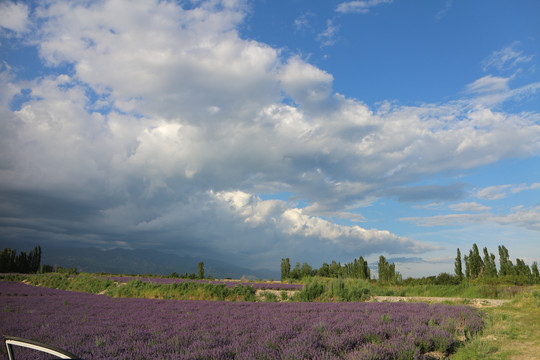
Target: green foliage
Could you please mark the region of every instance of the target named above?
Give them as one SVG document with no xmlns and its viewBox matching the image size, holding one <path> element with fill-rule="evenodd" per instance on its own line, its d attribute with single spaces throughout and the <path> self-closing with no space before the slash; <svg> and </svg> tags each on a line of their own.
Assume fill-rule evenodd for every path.
<svg viewBox="0 0 540 360">
<path fill-rule="evenodd" d="M 520 292 L 513 300 L 500 307 L 485 308 L 487 325 L 482 334 L 475 336 L 468 336 L 469 342 L 457 350 L 451 359 L 511 359 L 515 358 L 524 359 L 537 359 L 538 348 L 537 344 L 540 343 L 540 313 L 538 309 L 540 305 L 540 292 L 537 286 L 532 290 Z"/>
<path fill-rule="evenodd" d="M 311 278 L 301 291 L 297 292 L 293 298 L 293 300 L 297 301 L 308 302 L 314 301 L 326 292 L 327 288 L 324 283 L 323 283 L 317 278 Z"/>
<path fill-rule="evenodd" d="M 379 258 L 378 268 L 379 278 L 379 283 L 395 283 L 401 281 L 401 275 L 395 271 L 395 263 L 390 264 L 386 261 L 385 257 L 381 255 Z"/>
<path fill-rule="evenodd" d="M 263 291 L 261 295 L 264 297 L 264 301 L 267 302 L 278 302 L 278 299 L 276 295 L 272 292 L 268 291 Z"/>
<path fill-rule="evenodd" d="M 33 285 L 46 287 L 59 289 L 63 290 L 67 290 L 69 286 L 70 282 L 68 274 L 52 273 L 53 274 L 41 274 L 33 276 L 28 278 L 29 283 Z"/>
<path fill-rule="evenodd" d="M 500 266 L 499 275 L 501 277 L 514 275 L 514 270 L 512 262 L 509 259 L 509 255 L 508 251 L 505 246 L 498 246 Z"/>
<path fill-rule="evenodd" d="M 520 285 L 540 283 L 540 274 L 538 274 L 538 266 L 536 262 L 530 267 L 521 259 L 516 259 L 516 265 L 514 265 L 510 259 L 508 251 L 505 246 L 498 246 L 499 260 L 499 268 L 498 272 L 495 260 L 495 255 L 489 252 L 485 246 L 483 250 L 483 260 L 480 255 L 477 245 L 473 243 L 473 247 L 469 252 L 469 256 L 464 256 L 465 266 L 465 276 L 469 282 L 493 283 L 494 282 L 505 284 L 511 284 Z M 458 261 L 460 253 L 458 248 L 458 258 L 456 258 L 456 274 L 458 274 Z"/>
<path fill-rule="evenodd" d="M 357 260 L 355 258 L 353 262 L 342 265 L 339 262 L 333 261 L 329 264 L 325 262 L 319 269 L 314 269 L 308 264 L 304 262 L 302 266 L 298 261 L 292 271 L 290 268 L 290 262 L 288 258 L 281 260 L 281 280 L 289 279 L 300 280 L 304 278 L 308 278 L 314 276 L 318 276 L 328 278 L 346 278 L 365 279 L 369 280 L 371 276 L 367 261 L 361 256 Z"/>
<path fill-rule="evenodd" d="M 457 255 L 455 261 L 455 273 L 457 277 L 460 281 L 462 280 L 464 275 L 462 269 L 461 253 L 459 247 L 457 250 Z"/>
<path fill-rule="evenodd" d="M 203 262 L 199 262 L 198 265 L 198 279 L 203 279 L 205 278 L 204 273 L 204 264 Z"/>
<path fill-rule="evenodd" d="M 466 268 L 466 277 L 469 279 L 475 279 L 479 277 L 484 267 L 484 263 L 480 255 L 478 247 L 476 244 L 473 244 L 473 248 L 469 251 L 469 255 L 464 257 Z"/>
<path fill-rule="evenodd" d="M 247 286 L 237 285 L 231 288 L 227 288 L 225 284 L 218 284 L 191 282 L 185 282 L 169 284 L 159 284 L 144 282 L 138 280 L 134 280 L 120 286 L 108 289 L 106 294 L 115 297 L 144 298 L 177 299 L 176 300 L 188 299 L 199 300 L 232 300 L 255 301 L 255 289 L 251 286 Z"/>
<path fill-rule="evenodd" d="M 531 270 L 534 284 L 535 283 L 540 283 L 540 275 L 537 262 L 536 261 L 532 263 Z"/>
<path fill-rule="evenodd" d="M 69 279 L 69 284 L 67 290 L 97 294 L 107 290 L 115 286 L 114 282 L 111 280 L 92 276 L 87 274 L 76 276 Z"/>
<path fill-rule="evenodd" d="M 12 249 L 6 248 L 2 251 L 0 251 L 0 273 L 6 273 L 10 272 L 21 273 L 37 273 L 40 267 L 41 257 L 41 250 L 40 246 L 35 246 L 27 255 L 25 251 L 17 255 L 17 249 Z"/>
<path fill-rule="evenodd" d="M 368 283 L 365 281 L 349 279 L 346 280 L 340 279 L 330 281 L 329 286 L 330 298 L 336 298 L 341 301 L 364 301 L 368 299 L 370 295 L 370 291 Z"/>
<path fill-rule="evenodd" d="M 483 250 L 484 254 L 484 262 L 483 260 L 484 267 L 482 271 L 482 275 L 483 277 L 492 278 L 496 278 L 497 276 L 497 269 L 495 263 L 495 257 L 493 254 L 489 254 L 487 249 L 485 246 Z"/>
<path fill-rule="evenodd" d="M 289 258 L 284 259 L 283 257 L 281 260 L 281 281 L 283 281 L 290 278 L 291 275 L 290 262 Z"/>
<path fill-rule="evenodd" d="M 295 266 L 290 272 L 290 279 L 294 279 L 299 280 L 305 278 L 311 277 L 312 276 L 316 273 L 309 264 L 305 262 L 301 265 L 298 261 Z"/>
<path fill-rule="evenodd" d="M 17 282 L 21 282 L 28 279 L 28 277 L 27 275 L 17 274 L 0 274 L 0 280 L 11 281 Z"/>
</svg>

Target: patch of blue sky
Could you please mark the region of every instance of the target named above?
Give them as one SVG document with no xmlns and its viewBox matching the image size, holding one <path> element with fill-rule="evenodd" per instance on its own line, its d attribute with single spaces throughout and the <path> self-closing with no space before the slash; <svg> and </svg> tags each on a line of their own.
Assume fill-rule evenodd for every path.
<svg viewBox="0 0 540 360">
<path fill-rule="evenodd" d="M 286 202 L 295 195 L 291 192 L 278 192 L 276 193 L 263 193 L 257 194 L 262 201 L 271 200 L 281 200 Z"/>
<path fill-rule="evenodd" d="M 15 75 L 17 80 L 33 80 L 33 79 L 49 75 L 51 70 L 43 66 L 42 62 L 39 56 L 37 47 L 23 44 L 21 43 L 20 39 L 12 38 L 2 38 L 0 45 L 0 60 L 10 68 L 11 73 Z"/>
<path fill-rule="evenodd" d="M 420 6 L 411 6 L 406 2 L 395 2 L 387 6 L 380 5 L 366 13 L 341 14 L 336 12 L 336 2 L 300 1 L 278 2 L 256 2 L 248 25 L 243 29 L 244 33 L 270 45 L 297 53 L 322 69 L 332 74 L 334 78 L 334 90 L 371 105 L 381 101 L 397 99 L 403 104 L 431 103 L 456 97 L 464 90 L 465 86 L 486 74 L 481 65 L 484 60 L 495 51 L 519 41 L 524 53 L 538 54 L 538 44 L 526 38 L 535 30 L 530 28 L 536 21 L 531 20 L 535 15 L 530 12 L 524 13 L 518 5 L 509 9 L 501 2 L 452 3 L 443 16 L 437 16 L 444 6 L 444 2 L 426 1 Z M 327 47 L 321 44 L 321 36 L 330 25 L 334 27 L 334 40 Z M 508 20 L 524 17 L 528 18 L 518 22 Z"/>
<path fill-rule="evenodd" d="M 21 110 L 23 104 L 31 100 L 32 100 L 32 92 L 30 88 L 23 88 L 25 89 L 21 89 L 20 93 L 14 95 L 9 104 L 9 107 L 11 111 L 17 111 Z"/>
</svg>

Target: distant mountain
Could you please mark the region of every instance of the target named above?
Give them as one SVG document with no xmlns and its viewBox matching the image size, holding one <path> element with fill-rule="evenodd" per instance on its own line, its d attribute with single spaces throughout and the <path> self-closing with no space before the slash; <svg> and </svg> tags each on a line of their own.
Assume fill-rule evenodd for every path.
<svg viewBox="0 0 540 360">
<path fill-rule="evenodd" d="M 142 274 L 147 273 L 168 275 L 174 272 L 179 274 L 188 273 L 197 273 L 199 261 L 204 262 L 205 275 L 217 278 L 234 278 L 238 279 L 243 276 L 253 279 L 278 279 L 281 275 L 276 271 L 265 269 L 250 269 L 230 264 L 219 260 L 189 257 L 166 253 L 150 249 L 141 249 L 131 250 L 121 249 L 103 250 L 96 248 L 44 248 L 42 255 L 42 264 L 56 265 L 64 267 L 76 267 L 79 271 L 90 272 L 102 272 L 124 274 Z"/>
</svg>

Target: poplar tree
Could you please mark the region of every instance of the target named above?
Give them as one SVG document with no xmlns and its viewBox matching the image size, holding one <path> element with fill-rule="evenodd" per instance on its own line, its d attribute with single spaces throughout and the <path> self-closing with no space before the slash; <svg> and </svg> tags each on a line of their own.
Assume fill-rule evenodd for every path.
<svg viewBox="0 0 540 360">
<path fill-rule="evenodd" d="M 508 251 L 505 246 L 500 246 L 498 247 L 499 255 L 500 267 L 499 272 L 499 276 L 503 276 L 514 275 L 515 271 L 514 272 L 514 267 L 510 259 L 509 260 L 509 255 Z"/>
<path fill-rule="evenodd" d="M 204 264 L 203 262 L 199 262 L 198 265 L 198 278 L 200 279 L 204 279 Z"/>
<path fill-rule="evenodd" d="M 474 249 L 470 250 L 469 256 L 470 268 L 470 277 L 473 279 L 477 278 L 481 273 L 483 271 L 484 265 L 484 264 L 480 255 L 479 252 L 478 246 L 475 244 L 473 244 L 473 248 Z"/>
<path fill-rule="evenodd" d="M 464 255 L 465 271 L 465 277 L 468 279 L 472 278 L 471 277 L 471 272 L 470 259 L 468 255 Z"/>
<path fill-rule="evenodd" d="M 378 270 L 379 282 L 383 282 L 387 281 L 388 277 L 387 272 L 387 262 L 384 256 L 381 255 L 379 258 L 378 266 Z"/>
<path fill-rule="evenodd" d="M 483 250 L 484 256 L 484 269 L 482 274 L 483 276 L 492 278 L 497 277 L 497 271 L 495 263 L 495 257 L 493 254 L 489 254 L 486 246 Z"/>
<path fill-rule="evenodd" d="M 458 247 L 457 251 L 457 255 L 455 261 L 455 273 L 459 280 L 461 281 L 463 278 L 462 266 L 461 255 L 460 249 Z"/>
<path fill-rule="evenodd" d="M 290 278 L 290 262 L 289 258 L 282 258 L 281 261 L 281 281 L 283 281 Z"/>
<path fill-rule="evenodd" d="M 536 261 L 532 264 L 531 268 L 533 279 L 534 282 L 536 283 L 540 282 L 540 275 L 537 262 Z"/>
</svg>

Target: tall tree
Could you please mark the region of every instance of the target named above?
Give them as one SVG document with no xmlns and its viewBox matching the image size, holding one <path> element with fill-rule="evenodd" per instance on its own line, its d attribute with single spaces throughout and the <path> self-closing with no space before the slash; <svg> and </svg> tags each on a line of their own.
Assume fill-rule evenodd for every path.
<svg viewBox="0 0 540 360">
<path fill-rule="evenodd" d="M 281 261 L 281 281 L 283 281 L 290 278 L 290 262 L 289 258 L 282 258 Z"/>
<path fill-rule="evenodd" d="M 462 280 L 464 275 L 462 270 L 462 266 L 461 253 L 459 247 L 457 250 L 457 255 L 455 261 L 455 273 L 458 278 L 460 281 Z"/>
<path fill-rule="evenodd" d="M 464 255 L 465 271 L 465 277 L 468 279 L 472 278 L 471 277 L 471 268 L 470 259 L 468 255 Z"/>
<path fill-rule="evenodd" d="M 500 246 L 498 248 L 499 254 L 499 258 L 500 266 L 499 273 L 500 277 L 505 276 L 515 275 L 515 270 L 513 265 L 510 259 L 509 260 L 509 255 L 508 251 L 505 246 Z"/>
<path fill-rule="evenodd" d="M 473 279 L 477 278 L 481 273 L 483 271 L 484 265 L 484 264 L 480 255 L 478 247 L 476 244 L 473 244 L 473 248 L 474 249 L 470 250 L 469 256 L 470 268 L 470 277 Z"/>
<path fill-rule="evenodd" d="M 388 277 L 387 274 L 387 264 L 388 264 L 384 256 L 381 255 L 379 258 L 378 266 L 378 270 L 379 282 L 386 282 Z"/>
<path fill-rule="evenodd" d="M 497 277 L 497 271 L 495 261 L 495 257 L 493 254 L 489 254 L 486 246 L 483 248 L 484 258 L 484 269 L 482 273 L 482 276 L 486 277 L 491 278 Z"/>
<path fill-rule="evenodd" d="M 532 264 L 531 268 L 533 279 L 533 280 L 535 283 L 539 283 L 540 281 L 540 275 L 538 267 L 538 263 L 536 261 Z"/>
<path fill-rule="evenodd" d="M 34 273 L 39 271 L 41 259 L 41 249 L 38 245 L 28 253 L 22 252 L 17 255 L 17 249 L 12 249 L 6 248 L 2 251 L 0 251 L 0 272 Z"/>
<path fill-rule="evenodd" d="M 517 260 L 516 258 L 516 265 L 515 267 L 517 276 L 523 278 L 521 279 L 530 280 L 532 277 L 532 275 L 530 267 L 528 265 L 527 266 L 523 260 L 518 258 Z"/>
<path fill-rule="evenodd" d="M 198 277 L 199 279 L 203 279 L 205 278 L 204 271 L 204 264 L 203 262 L 199 262 L 198 265 Z"/>
<path fill-rule="evenodd" d="M 367 262 L 361 255 L 358 260 L 359 268 L 359 276 L 361 279 L 365 279 L 369 280 L 370 278 L 370 270 Z"/>
</svg>

